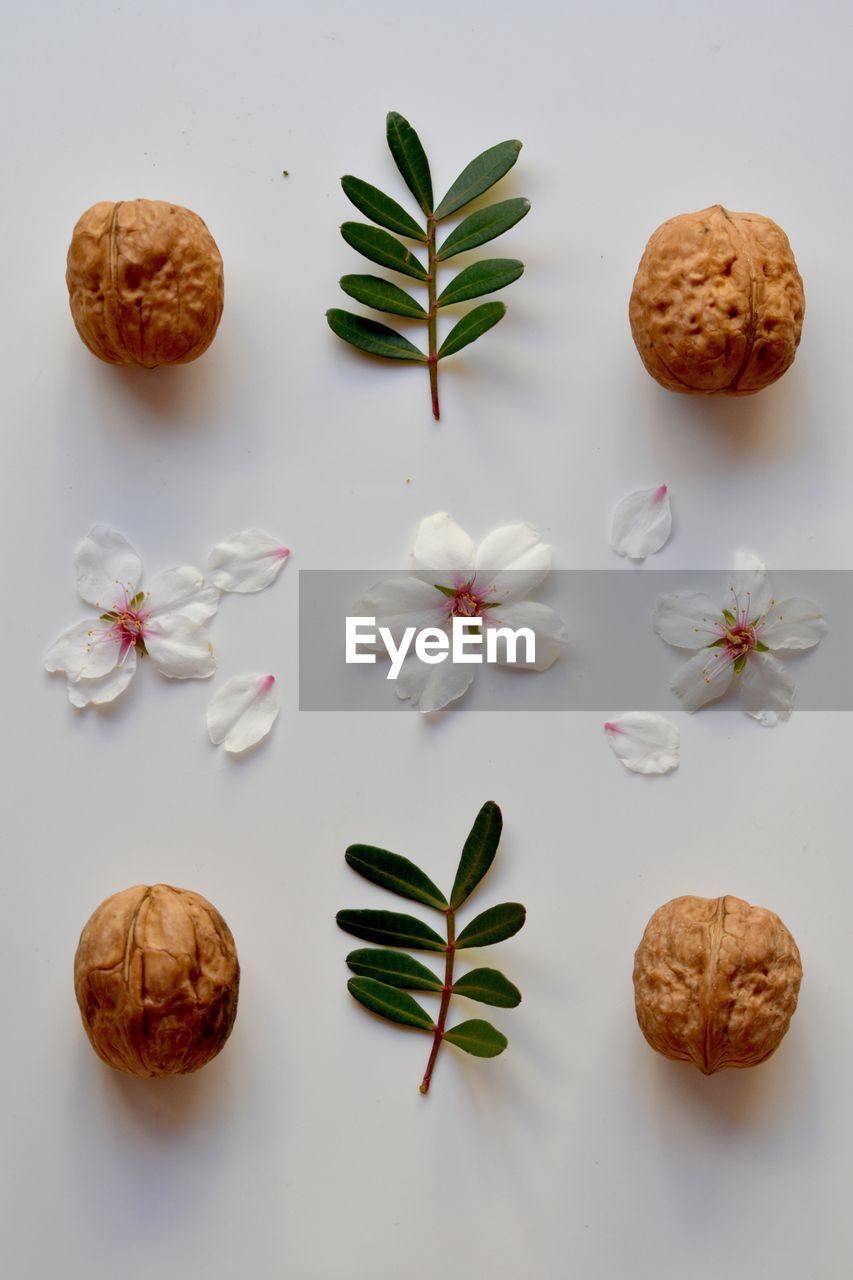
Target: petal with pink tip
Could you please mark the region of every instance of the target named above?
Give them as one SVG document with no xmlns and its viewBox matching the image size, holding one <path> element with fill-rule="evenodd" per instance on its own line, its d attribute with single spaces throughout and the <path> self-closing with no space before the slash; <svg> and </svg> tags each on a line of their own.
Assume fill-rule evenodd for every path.
<svg viewBox="0 0 853 1280">
<path fill-rule="evenodd" d="M 422 520 L 418 528 L 412 553 L 416 568 L 427 571 L 436 571 L 443 575 L 440 580 L 447 585 L 453 585 L 456 579 L 472 573 L 474 569 L 474 545 L 469 535 L 445 512 L 438 512 Z"/>
<path fill-rule="evenodd" d="M 547 575 L 551 565 L 551 550 L 531 524 L 517 523 L 500 527 L 491 533 L 480 543 L 475 556 L 477 579 L 481 584 L 490 583 L 489 598 L 510 602 L 523 598 L 538 587 Z"/>
<path fill-rule="evenodd" d="M 742 702 L 745 712 L 767 727 L 775 727 L 779 722 L 789 719 L 793 709 L 796 695 L 796 685 L 779 661 L 770 654 L 753 652 L 739 678 Z"/>
<path fill-rule="evenodd" d="M 133 597 L 142 574 L 142 565 L 138 554 L 124 536 L 106 525 L 94 525 L 75 549 L 74 560 L 78 593 L 84 601 L 104 611 L 112 608 L 126 592 L 129 597 Z"/>
<path fill-rule="evenodd" d="M 273 582 L 291 553 L 289 548 L 279 540 L 259 530 L 252 528 L 231 535 L 211 550 L 208 560 L 213 585 L 224 592 L 248 593 L 262 590 Z"/>
<path fill-rule="evenodd" d="M 154 666 L 165 676 L 176 679 L 208 678 L 213 674 L 216 665 L 207 627 L 194 622 L 189 618 L 179 613 L 168 613 L 151 620 L 145 630 L 145 646 Z"/>
<path fill-rule="evenodd" d="M 661 549 L 669 539 L 672 525 L 671 504 L 667 485 L 661 485 L 656 488 L 635 491 L 620 501 L 614 512 L 611 530 L 611 547 L 618 555 L 635 560 L 642 560 Z"/>
<path fill-rule="evenodd" d="M 616 755 L 628 770 L 645 775 L 664 774 L 677 768 L 680 760 L 680 732 L 669 720 L 655 713 L 630 712 L 605 723 L 604 727 L 611 747 Z"/>
<path fill-rule="evenodd" d="M 143 608 L 152 618 L 174 612 L 183 614 L 196 623 L 206 622 L 216 614 L 219 603 L 220 593 L 217 588 L 206 583 L 203 575 L 198 569 L 184 564 L 161 572 L 151 583 Z"/>
<path fill-rule="evenodd" d="M 124 662 L 102 677 L 95 679 L 82 679 L 76 682 L 68 681 L 67 688 L 69 699 L 74 706 L 81 708 L 91 705 L 104 705 L 112 702 L 128 687 L 136 671 L 137 657 L 135 649 L 131 648 L 127 652 Z"/>
<path fill-rule="evenodd" d="M 214 744 L 221 744 L 227 753 L 238 754 L 257 744 L 269 733 L 279 714 L 280 708 L 278 689 L 274 675 L 247 674 L 232 678 L 212 696 L 207 708 L 207 725 L 210 738 Z"/>
<path fill-rule="evenodd" d="M 670 687 L 681 701 L 684 710 L 693 713 L 709 702 L 723 696 L 730 686 L 733 678 L 733 664 L 723 649 L 707 648 L 695 654 L 677 670 Z"/>
<path fill-rule="evenodd" d="M 96 619 L 87 619 L 65 630 L 52 644 L 45 655 L 45 667 L 50 673 L 63 672 L 71 683 L 84 679 L 98 679 L 113 670 L 119 662 L 121 654 L 120 640 L 113 635 L 111 625 Z"/>
</svg>

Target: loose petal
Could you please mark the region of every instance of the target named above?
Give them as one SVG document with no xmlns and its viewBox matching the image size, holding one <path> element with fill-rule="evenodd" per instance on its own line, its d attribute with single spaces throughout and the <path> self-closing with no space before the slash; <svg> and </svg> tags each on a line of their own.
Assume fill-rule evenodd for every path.
<svg viewBox="0 0 853 1280">
<path fill-rule="evenodd" d="M 828 632 L 827 622 L 821 609 L 813 602 L 804 598 L 788 598 L 773 605 L 766 614 L 766 623 L 758 638 L 772 650 L 795 651 L 808 649 L 817 645 Z"/>
<path fill-rule="evenodd" d="M 221 591 L 245 593 L 260 591 L 271 584 L 277 576 L 290 553 L 290 549 L 271 536 L 256 529 L 248 529 L 231 535 L 212 549 L 208 561 L 213 583 Z"/>
<path fill-rule="evenodd" d="M 744 710 L 766 727 L 775 727 L 779 721 L 789 719 L 794 705 L 796 694 L 796 685 L 782 665 L 770 653 L 752 653 L 739 679 Z"/>
<path fill-rule="evenodd" d="M 516 660 L 511 663 L 506 639 L 497 636 L 497 660 L 502 665 L 510 665 L 514 668 L 540 671 L 549 668 L 557 659 L 568 645 L 568 636 L 565 624 L 558 614 L 550 607 L 539 602 L 523 601 L 503 606 L 489 615 L 489 631 L 498 628 L 509 628 L 513 630 L 527 628 L 533 631 L 535 638 L 535 660 L 527 663 L 525 637 L 519 637 L 516 644 Z"/>
<path fill-rule="evenodd" d="M 722 610 L 705 593 L 687 591 L 668 594 L 658 598 L 652 617 L 654 631 L 666 642 L 674 647 L 697 650 L 709 645 L 725 634 L 722 624 Z"/>
<path fill-rule="evenodd" d="M 105 675 L 96 679 L 81 679 L 76 682 L 68 681 L 67 688 L 69 699 L 74 706 L 82 708 L 88 705 L 103 705 L 114 701 L 129 685 L 135 673 L 137 665 L 137 657 L 135 649 L 129 649 L 123 662 Z"/>
<path fill-rule="evenodd" d="M 249 674 L 232 678 L 211 698 L 207 711 L 207 723 L 209 735 L 213 744 L 222 744 L 227 752 L 237 755 L 263 739 L 270 731 L 279 714 L 280 707 L 278 691 L 274 675 Z"/>
<path fill-rule="evenodd" d="M 733 676 L 733 663 L 727 656 L 725 650 L 709 648 L 698 652 L 677 670 L 670 687 L 681 700 L 685 710 L 692 713 L 711 701 L 720 697 L 729 689 Z"/>
<path fill-rule="evenodd" d="M 183 614 L 196 623 L 202 623 L 211 619 L 217 612 L 220 594 L 217 588 L 206 584 L 204 577 L 195 567 L 185 565 L 172 568 L 161 573 L 153 580 L 144 607 L 152 619 L 167 613 L 177 612 Z"/>
<path fill-rule="evenodd" d="M 398 645 L 405 628 L 414 626 L 418 631 L 427 627 L 444 625 L 447 619 L 446 598 L 435 586 L 419 578 L 409 576 L 384 579 L 373 586 L 352 608 L 352 616 L 375 617 L 377 628 L 382 626 L 390 629 Z M 375 649 L 380 651 L 385 647 L 378 640 Z"/>
<path fill-rule="evenodd" d="M 416 536 L 412 554 L 416 565 L 419 569 L 441 571 L 455 579 L 471 572 L 474 568 L 474 545 L 468 534 L 444 511 L 422 519 Z"/>
<path fill-rule="evenodd" d="M 551 550 L 531 524 L 518 523 L 500 527 L 488 535 L 480 544 L 475 555 L 475 568 L 480 582 L 491 582 L 489 598 L 510 602 L 524 598 L 544 581 L 551 566 Z"/>
<path fill-rule="evenodd" d="M 215 669 L 215 659 L 207 628 L 178 613 L 172 614 L 168 613 L 151 621 L 145 635 L 146 648 L 154 666 L 165 676 L 176 679 L 197 678 L 203 679 L 211 676 Z"/>
<path fill-rule="evenodd" d="M 96 619 L 88 619 L 76 624 L 61 634 L 49 648 L 45 657 L 45 667 L 50 673 L 63 672 L 69 681 L 74 682 L 83 679 L 97 679 L 109 673 L 119 662 L 121 655 L 121 645 L 109 624 Z"/>
<path fill-rule="evenodd" d="M 77 546 L 74 557 L 78 593 L 84 601 L 103 610 L 111 609 L 125 591 L 132 598 L 142 574 L 142 565 L 138 554 L 123 535 L 105 525 L 95 525 Z"/>
<path fill-rule="evenodd" d="M 630 712 L 604 724 L 610 746 L 616 755 L 630 771 L 648 775 L 668 773 L 678 767 L 680 759 L 680 732 L 669 720 L 655 713 Z"/>
<path fill-rule="evenodd" d="M 618 555 L 637 560 L 641 560 L 661 549 L 669 539 L 672 522 L 670 497 L 667 486 L 662 485 L 656 488 L 637 491 L 629 495 L 618 504 L 614 513 L 611 532 L 611 547 Z"/>
</svg>

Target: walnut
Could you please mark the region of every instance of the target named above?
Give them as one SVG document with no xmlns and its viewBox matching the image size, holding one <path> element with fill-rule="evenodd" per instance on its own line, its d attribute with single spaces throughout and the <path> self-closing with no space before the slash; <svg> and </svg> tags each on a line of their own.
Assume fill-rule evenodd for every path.
<svg viewBox="0 0 853 1280">
<path fill-rule="evenodd" d="M 236 1016 L 239 980 L 239 967 L 233 935 L 216 909 L 200 894 L 162 884 L 151 886 L 139 885 L 114 894 L 99 905 L 83 929 L 74 962 L 75 990 L 84 1025 L 95 1052 L 110 1066 L 136 1076 L 167 1076 L 195 1071 L 216 1056 L 228 1038 Z"/>
<path fill-rule="evenodd" d="M 657 229 L 648 242 L 635 277 L 629 308 L 632 335 L 649 374 L 669 390 L 693 394 L 751 395 L 777 380 L 793 362 L 801 334 L 805 306 L 802 282 L 787 236 L 776 223 L 759 214 L 730 212 L 718 204 L 701 211 L 672 218 Z"/>
<path fill-rule="evenodd" d="M 636 954 L 633 974 L 637 1018 L 649 1045 L 669 1058 L 691 1062 L 707 1075 L 726 1067 L 750 1067 L 765 1061 L 777 1048 L 796 1008 L 802 973 L 799 951 L 793 938 L 776 914 L 731 896 L 712 899 L 688 896 L 672 900 L 653 913 Z"/>
<path fill-rule="evenodd" d="M 67 279 L 72 315 L 81 338 L 95 355 L 108 363 L 149 367 L 192 361 L 202 354 L 213 340 L 223 309 L 223 272 L 220 251 L 202 219 L 188 209 L 162 201 L 139 199 L 131 201 L 97 203 L 84 213 L 75 226 L 67 258 Z"/>
</svg>

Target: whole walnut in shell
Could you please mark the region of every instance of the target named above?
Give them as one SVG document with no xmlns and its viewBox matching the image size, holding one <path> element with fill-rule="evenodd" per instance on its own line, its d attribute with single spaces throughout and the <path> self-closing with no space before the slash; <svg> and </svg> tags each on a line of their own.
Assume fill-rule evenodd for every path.
<svg viewBox="0 0 853 1280">
<path fill-rule="evenodd" d="M 698 212 L 679 215 L 662 224 L 650 238 L 635 277 L 629 308 L 632 335 L 649 374 L 669 390 L 693 394 L 751 395 L 777 380 L 792 364 L 801 335 L 805 306 L 802 282 L 787 236 L 777 224 L 760 214 L 731 212 L 719 204 Z"/>
<path fill-rule="evenodd" d="M 121 1071 L 138 1076 L 167 1076 L 195 1071 L 215 1057 L 229 1037 L 236 1015 L 240 969 L 232 933 L 216 909 L 200 894 L 162 884 L 151 886 L 138 885 L 110 896 L 97 908 L 83 929 L 74 962 L 75 990 L 85 1029 L 94 1048 L 103 1061 Z"/>
<path fill-rule="evenodd" d="M 185 208 L 162 201 L 141 199 L 131 201 L 97 203 L 85 212 L 75 226 L 67 258 L 67 281 L 73 318 L 81 338 L 95 355 L 108 363 L 152 368 L 163 364 L 186 363 L 199 357 L 212 342 L 222 313 L 224 292 L 222 260 L 216 244 L 201 217 Z"/>
<path fill-rule="evenodd" d="M 636 954 L 633 975 L 637 1018 L 649 1045 L 669 1058 L 691 1062 L 707 1075 L 725 1067 L 748 1067 L 762 1063 L 774 1052 L 787 1030 L 796 1006 L 803 971 L 794 939 L 776 914 L 731 896 L 712 899 L 689 896 L 674 899 L 658 909 L 650 919 Z"/>
</svg>

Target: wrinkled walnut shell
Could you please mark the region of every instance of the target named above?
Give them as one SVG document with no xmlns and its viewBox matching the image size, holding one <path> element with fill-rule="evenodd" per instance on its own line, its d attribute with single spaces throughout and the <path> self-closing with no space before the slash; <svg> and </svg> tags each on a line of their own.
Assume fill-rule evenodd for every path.
<svg viewBox="0 0 853 1280">
<path fill-rule="evenodd" d="M 649 1045 L 667 1057 L 691 1062 L 706 1075 L 727 1067 L 750 1067 L 765 1061 L 776 1049 L 787 1030 L 796 1006 L 803 970 L 794 939 L 776 914 L 731 896 L 712 899 L 688 896 L 672 900 L 653 913 L 636 954 L 633 974 L 637 1019 Z"/>
<path fill-rule="evenodd" d="M 212 342 L 222 313 L 224 292 L 222 260 L 216 244 L 201 217 L 187 209 L 162 201 L 139 199 L 131 201 L 97 203 L 84 213 L 75 226 L 68 253 L 66 277 L 74 321 L 81 338 L 94 354 L 108 363 L 152 368 L 164 364 L 186 363 L 199 357 Z"/>
<path fill-rule="evenodd" d="M 138 1076 L 167 1076 L 195 1071 L 211 1060 L 225 1044 L 236 1017 L 240 968 L 232 933 L 216 909 L 202 895 L 162 884 L 151 886 L 139 885 L 110 896 L 97 908 L 83 929 L 74 962 L 75 990 L 84 1025 L 93 1047 L 105 1063 L 121 1071 Z"/>
<path fill-rule="evenodd" d="M 665 388 L 682 393 L 751 395 L 777 380 L 793 362 L 801 335 L 805 306 L 803 286 L 787 236 L 777 224 L 760 214 L 732 212 L 718 204 L 698 212 L 680 215 L 664 223 L 651 236 L 636 273 L 628 311 L 634 340 L 648 372 Z"/>
</svg>

